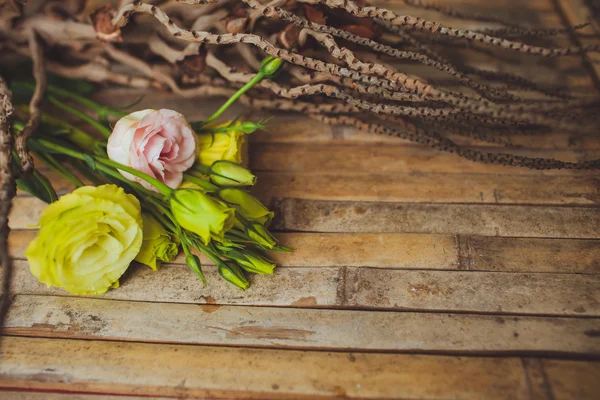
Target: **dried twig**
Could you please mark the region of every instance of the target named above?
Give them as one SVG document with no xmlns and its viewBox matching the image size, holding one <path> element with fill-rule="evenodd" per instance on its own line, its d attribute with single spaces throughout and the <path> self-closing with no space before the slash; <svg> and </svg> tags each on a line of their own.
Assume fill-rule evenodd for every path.
<svg viewBox="0 0 600 400">
<path fill-rule="evenodd" d="M 37 129 L 39 125 L 41 115 L 41 111 L 40 107 L 44 96 L 47 85 L 47 78 L 45 68 L 45 62 L 44 49 L 40 39 L 36 32 L 32 30 L 30 40 L 30 47 L 33 63 L 33 73 L 36 83 L 34 92 L 29 104 L 29 109 L 30 115 L 27 123 L 15 140 L 15 148 L 21 161 L 21 167 L 24 173 L 29 173 L 33 167 L 33 161 L 27 150 L 27 140 Z"/>
<path fill-rule="evenodd" d="M 11 208 L 12 200 L 16 193 L 16 188 L 11 166 L 12 160 L 13 137 L 11 133 L 11 129 L 12 115 L 14 111 L 12 103 L 11 93 L 4 79 L 0 75 L 0 264 L 3 268 L 2 295 L 0 299 L 0 333 L 1 333 L 10 303 L 9 299 L 13 268 L 13 264 L 9 254 L 8 243 L 8 235 L 10 231 L 8 224 L 8 218 Z"/>
</svg>

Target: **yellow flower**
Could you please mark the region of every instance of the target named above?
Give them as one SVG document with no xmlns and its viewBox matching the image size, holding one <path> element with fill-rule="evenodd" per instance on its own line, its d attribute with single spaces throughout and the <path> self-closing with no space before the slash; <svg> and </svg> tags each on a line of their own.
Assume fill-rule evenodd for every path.
<svg viewBox="0 0 600 400">
<path fill-rule="evenodd" d="M 208 133 L 200 133 L 197 135 L 198 151 L 198 159 L 200 163 L 207 166 L 211 166 L 215 161 L 222 160 L 227 160 L 238 164 L 242 164 L 242 150 L 245 140 L 246 134 L 240 130 L 227 129 L 228 131 Z M 238 121 L 234 123 L 228 122 L 209 128 L 215 130 L 222 128 L 234 126 L 240 126 L 241 122 Z"/>
<path fill-rule="evenodd" d="M 88 186 L 79 188 L 50 205 L 42 212 L 38 234 L 28 247 L 25 254 L 28 260 L 32 274 L 47 285 L 60 287 L 74 294 L 98 294 L 106 292 L 109 288 L 118 286 L 118 280 L 138 253 L 142 244 L 142 222 L 139 202 L 134 196 L 126 194 L 123 189 L 113 185 L 103 185 L 98 187 Z"/>
<path fill-rule="evenodd" d="M 211 197 L 199 190 L 189 189 L 178 189 L 173 192 L 170 201 L 171 209 L 176 220 L 183 228 L 195 233 L 200 236 L 206 246 L 210 242 L 211 238 L 222 239 L 225 233 L 233 226 L 234 222 L 235 210 L 229 207 L 225 204 Z"/>
<path fill-rule="evenodd" d="M 141 248 L 135 259 L 137 261 L 148 266 L 154 270 L 159 266 L 161 261 L 168 262 L 173 260 L 178 255 L 179 238 L 167 232 L 159 222 L 152 216 L 146 214 L 142 214 L 143 226 L 143 240 Z"/>
</svg>

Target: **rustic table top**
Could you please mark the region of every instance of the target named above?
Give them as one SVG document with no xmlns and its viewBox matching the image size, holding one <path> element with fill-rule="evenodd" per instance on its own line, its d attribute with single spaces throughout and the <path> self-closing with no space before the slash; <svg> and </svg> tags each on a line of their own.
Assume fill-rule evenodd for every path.
<svg viewBox="0 0 600 400">
<path fill-rule="evenodd" d="M 295 252 L 274 255 L 279 267 L 273 276 L 256 276 L 250 289 L 244 293 L 220 280 L 207 259 L 204 268 L 210 284 L 204 288 L 180 258 L 156 272 L 138 265 L 130 268 L 120 288 L 97 297 L 75 297 L 39 284 L 29 272 L 23 251 L 36 233 L 30 227 L 37 222 L 43 203 L 19 193 L 12 212 L 10 244 L 16 267 L 12 305 L 0 363 L 1 399 L 186 398 L 322 398 L 326 397 L 440 399 L 598 399 L 600 383 L 600 178 L 598 172 L 539 171 L 475 163 L 404 141 L 326 125 L 296 116 L 280 116 L 271 122 L 270 131 L 253 135 L 250 145 L 250 165 L 259 177 L 258 196 L 276 208 L 278 237 Z M 586 9 L 577 0 L 495 1 L 455 0 L 444 3 L 543 27 L 585 21 Z M 551 70 L 541 64 L 515 63 L 514 70 L 538 80 L 563 81 L 578 95 L 597 89 L 599 67 L 590 56 L 550 60 Z M 513 136 L 512 143 L 526 145 L 513 151 L 568 160 L 600 159 L 600 139 L 576 139 L 563 131 L 537 138 Z M 205 114 L 195 102 L 157 93 L 144 99 L 145 106 L 176 108 L 190 117 Z M 108 92 L 104 100 L 125 101 L 117 92 Z M 62 193 L 70 189 L 66 182 L 53 178 Z M 398 1 L 385 4 L 401 9 Z"/>
</svg>

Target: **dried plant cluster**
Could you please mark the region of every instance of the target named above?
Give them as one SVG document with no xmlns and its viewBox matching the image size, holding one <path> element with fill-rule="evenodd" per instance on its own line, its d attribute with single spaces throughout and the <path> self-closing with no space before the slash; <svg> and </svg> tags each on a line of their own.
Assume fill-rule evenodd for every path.
<svg viewBox="0 0 600 400">
<path fill-rule="evenodd" d="M 474 31 L 452 28 L 439 23 L 350 0 L 273 0 L 264 4 L 254 0 L 188 0 L 145 3 L 140 1 L 105 2 L 77 0 L 56 2 L 31 2 L 24 8 L 13 2 L 14 12 L 8 16 L 5 9 L 1 29 L 3 52 L 10 51 L 23 57 L 40 58 L 40 42 L 47 48 L 45 66 L 49 71 L 65 76 L 134 87 L 162 87 L 186 97 L 229 95 L 251 78 L 265 53 L 288 62 L 285 72 L 274 81 L 265 81 L 241 100 L 248 106 L 259 109 L 297 111 L 331 124 L 349 124 L 376 133 L 402 137 L 473 160 L 542 169 L 553 168 L 598 169 L 598 161 L 577 163 L 514 156 L 509 153 L 497 154 L 457 145 L 448 134 L 468 136 L 479 141 L 510 145 L 506 137 L 515 134 L 540 133 L 552 128 L 584 135 L 593 134 L 598 98 L 574 98 L 560 88 L 544 86 L 517 75 L 476 68 L 467 63 L 470 53 L 525 53 L 530 57 L 562 57 L 600 50 L 600 43 L 583 47 L 552 47 L 552 38 L 564 34 L 577 34 L 586 24 L 568 28 L 542 29 L 523 28 L 510 21 L 470 14 L 417 0 L 404 0 L 409 9 L 424 8 L 456 18 L 488 22 L 497 28 Z M 406 72 L 406 65 L 447 74 L 448 80 L 436 82 Z M 461 49 L 462 60 L 451 60 L 440 49 Z M 529 92 L 526 99 L 521 97 L 524 91 Z"/>
<path fill-rule="evenodd" d="M 46 86 L 46 70 L 66 77 L 139 88 L 163 88 L 185 97 L 228 96 L 251 79 L 265 54 L 287 61 L 285 70 L 276 80 L 264 81 L 240 100 L 253 109 L 299 112 L 326 123 L 349 125 L 378 134 L 397 136 L 476 161 L 535 168 L 599 169 L 600 160 L 573 162 L 517 156 L 510 153 L 489 152 L 457 143 L 450 136 L 459 134 L 479 141 L 512 146 L 506 138 L 514 134 L 542 134 L 553 128 L 579 135 L 596 135 L 598 97 L 574 98 L 564 88 L 547 87 L 518 75 L 477 68 L 468 59 L 482 53 L 500 60 L 504 54 L 524 53 L 523 57 L 549 58 L 579 55 L 600 50 L 600 43 L 583 47 L 557 47 L 552 40 L 559 35 L 577 36 L 585 24 L 568 28 L 530 29 L 498 18 L 476 15 L 416 0 L 403 1 L 412 10 L 419 8 L 460 19 L 490 23 L 493 28 L 476 30 L 455 29 L 444 24 L 374 6 L 362 0 L 272 0 L 264 3 L 254 0 L 106 1 L 87 0 L 39 1 L 0 0 L 0 68 L 6 72 L 21 59 L 32 59 L 36 90 L 30 104 L 30 118 L 21 136 L 13 139 L 10 134 L 11 96 L 4 79 L 0 78 L 0 149 L 2 153 L 2 206 L 0 222 L 2 266 L 10 264 L 6 251 L 7 215 L 15 189 L 9 166 L 13 145 L 19 156 L 24 174 L 33 166 L 25 144 L 39 123 L 39 108 Z M 437 71 L 448 78 L 434 80 L 411 73 L 417 65 L 419 71 Z M 7 296 L 3 296 L 2 309 L 6 309 Z"/>
</svg>

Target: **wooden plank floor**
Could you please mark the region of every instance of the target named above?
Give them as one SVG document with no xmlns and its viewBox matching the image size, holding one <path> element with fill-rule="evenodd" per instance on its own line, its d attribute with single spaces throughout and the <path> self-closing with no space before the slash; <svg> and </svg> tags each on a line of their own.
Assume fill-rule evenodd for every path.
<svg viewBox="0 0 600 400">
<path fill-rule="evenodd" d="M 256 194 L 277 210 L 277 237 L 295 252 L 273 255 L 279 267 L 273 276 L 255 276 L 250 289 L 243 293 L 220 280 L 209 259 L 202 259 L 209 283 L 206 288 L 189 272 L 181 256 L 157 272 L 137 265 L 130 268 L 118 289 L 99 296 L 79 297 L 42 285 L 31 276 L 24 254 L 44 204 L 22 193 L 16 199 L 11 218 L 10 248 L 15 264 L 14 297 L 1 350 L 0 369 L 0 399 L 48 400 L 174 398 L 302 398 L 525 399 L 529 400 L 596 399 L 600 390 L 600 178 L 598 172 L 540 171 L 474 163 L 394 138 L 379 137 L 347 128 L 330 127 L 300 117 L 282 115 L 272 120 L 270 131 L 251 136 L 250 165 L 260 178 Z M 587 15 L 579 0 L 536 0 L 517 5 L 513 0 L 447 0 L 446 5 L 507 18 L 536 27 L 552 27 L 583 22 Z M 598 80 L 597 57 L 548 60 L 551 69 L 522 55 L 506 68 L 550 84 L 564 82 L 577 94 L 588 94 Z M 600 158 L 600 140 L 556 132 L 543 137 L 510 137 L 521 154 L 573 160 Z M 167 94 L 148 95 L 140 107 L 177 109 L 193 120 L 206 116 L 212 108 Z M 99 95 L 104 101 L 129 102 L 122 90 L 107 90 Z M 464 26 L 465 22 L 418 10 L 420 16 L 446 20 L 449 25 Z M 71 190 L 68 183 L 49 173 L 61 194 Z M 481 55 L 477 64 L 495 69 L 494 60 Z M 401 9 L 401 1 L 384 2 L 387 7 Z"/>
</svg>

